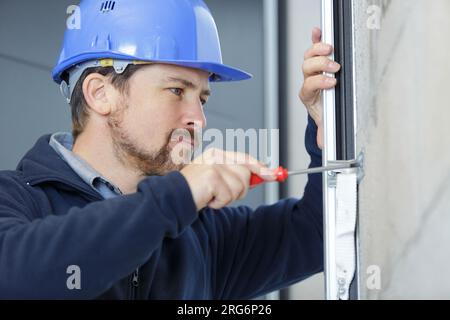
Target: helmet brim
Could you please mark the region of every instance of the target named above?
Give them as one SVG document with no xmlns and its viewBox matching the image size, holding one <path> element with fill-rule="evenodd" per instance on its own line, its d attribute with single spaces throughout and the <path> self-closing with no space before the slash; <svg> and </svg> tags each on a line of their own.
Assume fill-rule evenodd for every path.
<svg viewBox="0 0 450 320">
<path fill-rule="evenodd" d="M 190 68 L 201 70 L 211 73 L 210 82 L 227 82 L 247 80 L 253 77 L 251 74 L 237 68 L 218 63 L 210 62 L 194 61 L 172 60 L 152 60 L 147 62 L 149 62 L 175 65 Z M 58 65 L 52 72 L 53 80 L 59 84 L 62 82 L 62 72 L 71 68 L 74 66 L 86 61 L 93 60 L 97 60 L 100 55 L 104 59 L 108 58 L 135 61 L 146 61 L 136 57 L 117 54 L 105 53 L 103 56 L 102 53 L 90 53 L 82 56 L 84 57 L 77 56 Z"/>
</svg>

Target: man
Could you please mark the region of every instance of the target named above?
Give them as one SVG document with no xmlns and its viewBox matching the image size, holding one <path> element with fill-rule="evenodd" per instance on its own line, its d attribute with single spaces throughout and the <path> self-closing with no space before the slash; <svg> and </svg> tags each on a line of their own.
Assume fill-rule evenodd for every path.
<svg viewBox="0 0 450 320">
<path fill-rule="evenodd" d="M 0 172 L 0 298 L 125 299 L 249 299 L 289 285 L 323 270 L 322 232 L 321 175 L 310 175 L 303 200 L 289 199 L 253 210 L 247 207 L 231 208 L 226 206 L 244 197 L 248 189 L 251 173 L 263 176 L 268 182 L 276 179 L 269 169 L 247 155 L 217 150 L 209 151 L 189 164 L 175 163 L 171 155 L 176 148 L 187 151 L 199 144 L 193 139 L 197 123 L 204 128 L 206 121 L 202 107 L 210 95 L 209 82 L 243 80 L 250 77 L 245 72 L 223 65 L 215 22 L 202 0 L 180 1 L 154 0 L 116 0 L 114 4 L 91 0 L 80 3 L 81 28 L 67 30 L 60 58 L 53 75 L 72 107 L 73 134 L 59 133 L 42 137 L 24 157 L 16 170 Z M 320 166 L 321 121 L 320 90 L 335 86 L 322 72 L 337 72 L 340 67 L 327 58 L 332 48 L 320 42 L 320 30 L 313 30 L 314 46 L 307 52 L 304 66 L 305 82 L 300 95 L 311 114 L 305 143 L 312 159 L 311 166 Z M 179 129 L 188 130 L 188 138 L 172 134 Z"/>
</svg>

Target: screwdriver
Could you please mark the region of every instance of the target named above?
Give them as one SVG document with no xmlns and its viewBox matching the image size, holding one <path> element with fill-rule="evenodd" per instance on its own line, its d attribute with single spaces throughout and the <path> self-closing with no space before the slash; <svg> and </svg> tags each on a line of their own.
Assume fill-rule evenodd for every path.
<svg viewBox="0 0 450 320">
<path fill-rule="evenodd" d="M 349 161 L 339 165 L 334 165 L 322 167 L 312 168 L 304 170 L 298 171 L 289 171 L 283 167 L 279 167 L 273 171 L 276 177 L 276 182 L 282 182 L 286 181 L 289 176 L 308 174 L 320 173 L 330 171 L 353 168 L 358 166 L 358 163 L 355 161 Z M 250 181 L 250 188 L 255 187 L 266 182 L 267 182 L 264 178 L 256 174 L 252 174 Z"/>
</svg>

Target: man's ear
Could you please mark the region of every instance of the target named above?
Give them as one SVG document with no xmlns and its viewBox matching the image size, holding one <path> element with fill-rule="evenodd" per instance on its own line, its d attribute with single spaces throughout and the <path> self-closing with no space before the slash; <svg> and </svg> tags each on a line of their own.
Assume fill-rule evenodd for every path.
<svg viewBox="0 0 450 320">
<path fill-rule="evenodd" d="M 103 116 L 107 116 L 111 113 L 112 101 L 110 101 L 111 97 L 108 97 L 107 88 L 109 83 L 107 77 L 102 75 L 98 73 L 92 73 L 87 76 L 84 81 L 82 85 L 82 89 L 85 100 L 87 104 L 91 111 Z"/>
</svg>

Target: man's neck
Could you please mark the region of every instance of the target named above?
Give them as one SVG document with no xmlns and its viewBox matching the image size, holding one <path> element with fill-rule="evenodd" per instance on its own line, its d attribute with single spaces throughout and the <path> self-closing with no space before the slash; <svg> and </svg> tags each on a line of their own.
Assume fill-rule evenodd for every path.
<svg viewBox="0 0 450 320">
<path fill-rule="evenodd" d="M 137 186 L 144 178 L 140 173 L 121 162 L 114 154 L 114 148 L 111 139 L 103 135 L 94 136 L 84 131 L 76 140 L 73 147 L 73 152 L 84 160 L 104 177 L 120 189 L 125 194 L 135 193 L 137 190 Z"/>
</svg>

